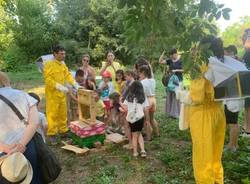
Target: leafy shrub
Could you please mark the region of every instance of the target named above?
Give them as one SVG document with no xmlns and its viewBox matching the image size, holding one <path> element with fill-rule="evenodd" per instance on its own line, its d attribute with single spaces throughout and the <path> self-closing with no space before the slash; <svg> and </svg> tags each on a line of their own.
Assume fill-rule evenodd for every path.
<svg viewBox="0 0 250 184">
<path fill-rule="evenodd" d="M 20 70 L 23 66 L 29 62 L 29 59 L 26 53 L 24 52 L 18 47 L 14 45 L 7 49 L 7 50 L 3 55 L 3 62 L 1 66 L 1 70 L 8 71 L 20 71 Z"/>
</svg>

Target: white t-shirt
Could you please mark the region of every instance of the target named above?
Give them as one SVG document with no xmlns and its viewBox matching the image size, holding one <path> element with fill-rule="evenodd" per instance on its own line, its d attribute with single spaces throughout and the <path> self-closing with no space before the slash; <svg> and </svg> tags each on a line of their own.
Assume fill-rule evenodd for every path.
<svg viewBox="0 0 250 184">
<path fill-rule="evenodd" d="M 24 132 L 25 128 L 25 124 L 21 121 L 15 113 L 5 102 L 0 99 L 0 131 L 1 129 L 0 138 L 0 142 L 4 144 L 12 144 L 17 143 L 22 139 Z M 37 101 L 26 93 L 22 91 L 14 89 L 10 87 L 3 87 L 5 88 L 0 88 L 0 94 L 2 95 L 12 102 L 24 117 L 27 121 L 28 120 L 29 110 L 31 107 L 37 103 Z"/>
<path fill-rule="evenodd" d="M 155 92 L 156 84 L 155 79 L 151 78 L 150 79 L 146 78 L 140 81 L 142 83 L 144 90 L 145 95 L 146 97 L 151 96 L 155 96 Z"/>
<path fill-rule="evenodd" d="M 44 131 L 47 126 L 47 120 L 44 113 L 40 112 L 39 113 L 39 126 L 37 130 L 37 131 L 42 137 L 44 141 L 45 142 L 46 142 L 45 135 L 44 136 Z"/>
<path fill-rule="evenodd" d="M 149 106 L 147 99 L 146 97 L 145 100 L 142 104 L 135 102 L 135 105 L 134 102 L 129 102 L 126 100 L 124 101 L 124 105 L 126 105 L 128 110 L 126 118 L 127 121 L 131 123 L 134 123 L 135 121 L 133 122 L 131 121 L 129 115 L 130 117 L 132 113 L 134 117 L 135 115 L 137 119 L 137 121 L 144 117 L 144 107 L 145 109 L 148 105 Z M 135 117 L 131 118 L 134 119 L 134 118 Z"/>
</svg>

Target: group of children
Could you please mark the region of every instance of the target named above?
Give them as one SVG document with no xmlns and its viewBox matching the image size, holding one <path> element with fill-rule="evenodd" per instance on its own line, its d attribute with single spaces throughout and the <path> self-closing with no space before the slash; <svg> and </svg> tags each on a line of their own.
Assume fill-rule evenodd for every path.
<svg viewBox="0 0 250 184">
<path fill-rule="evenodd" d="M 111 71 L 106 70 L 101 73 L 102 79 L 97 86 L 95 79 L 88 77 L 84 79 L 84 72 L 80 69 L 76 71 L 75 78 L 76 81 L 82 88 L 94 91 L 94 96 L 96 103 L 97 120 L 105 122 L 107 126 L 107 133 L 116 132 L 125 134 L 129 141 L 129 145 L 130 149 L 133 149 L 133 156 L 138 156 L 137 146 L 139 144 L 141 156 L 145 158 L 146 154 L 144 147 L 144 142 L 142 132 L 143 127 L 145 127 L 146 138 L 148 141 L 152 140 L 153 129 L 158 137 L 159 135 L 159 130 L 158 125 L 154 118 L 154 114 L 156 110 L 155 87 L 155 81 L 151 67 L 145 58 L 139 58 L 135 66 L 135 70 L 126 70 L 125 72 L 121 69 L 115 70 L 115 81 L 112 81 Z M 76 92 L 72 91 L 70 93 L 71 100 L 69 109 L 73 115 L 71 120 L 76 120 L 78 116 L 76 115 L 77 109 L 75 108 L 77 103 Z"/>
<path fill-rule="evenodd" d="M 121 69 L 115 70 L 115 81 L 112 81 L 111 71 L 106 70 L 101 73 L 102 79 L 98 85 L 93 77 L 85 75 L 82 69 L 77 70 L 75 74 L 75 80 L 78 84 L 82 88 L 94 91 L 94 96 L 96 103 L 96 110 L 97 120 L 104 122 L 107 126 L 107 132 L 117 132 L 125 135 L 129 141 L 129 148 L 133 150 L 133 156 L 137 157 L 139 155 L 138 146 L 139 145 L 141 157 L 146 157 L 146 152 L 144 146 L 144 139 L 142 134 L 143 126 L 145 129 L 146 138 L 149 142 L 152 138 L 153 130 L 155 130 L 156 135 L 159 136 L 159 132 L 158 123 L 154 120 L 154 115 L 156 108 L 155 90 L 156 84 L 151 67 L 145 58 L 139 58 L 135 66 L 135 70 L 126 70 L 125 72 Z M 78 119 L 77 91 L 72 88 L 69 92 L 68 109 L 70 110 L 68 113 L 70 121 Z M 46 127 L 47 123 L 44 114 L 40 113 L 40 124 L 41 126 L 38 131 L 43 137 L 45 142 Z M 40 99 L 38 95 L 34 93 L 29 94 L 38 101 L 37 105 L 40 110 Z"/>
</svg>

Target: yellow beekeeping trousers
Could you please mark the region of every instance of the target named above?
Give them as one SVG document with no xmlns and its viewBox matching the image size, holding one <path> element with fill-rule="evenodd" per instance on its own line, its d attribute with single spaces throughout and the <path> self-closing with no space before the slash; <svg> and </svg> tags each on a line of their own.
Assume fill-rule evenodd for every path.
<svg viewBox="0 0 250 184">
<path fill-rule="evenodd" d="M 67 122 L 67 112 L 66 97 L 60 97 L 60 99 L 55 98 L 53 99 L 46 99 L 46 113 L 48 124 L 48 126 L 47 135 L 52 136 L 50 135 L 55 135 L 58 133 L 64 133 L 68 131 Z"/>
<path fill-rule="evenodd" d="M 223 184 L 223 168 L 221 160 L 223 149 L 225 133 L 225 116 L 223 107 L 222 103 L 213 101 L 214 93 L 213 88 L 209 81 L 203 78 L 192 82 L 190 88 L 190 92 L 191 98 L 197 105 L 190 106 L 189 113 L 189 121 L 192 140 L 193 148 L 193 166 L 195 179 L 197 184 Z"/>
</svg>

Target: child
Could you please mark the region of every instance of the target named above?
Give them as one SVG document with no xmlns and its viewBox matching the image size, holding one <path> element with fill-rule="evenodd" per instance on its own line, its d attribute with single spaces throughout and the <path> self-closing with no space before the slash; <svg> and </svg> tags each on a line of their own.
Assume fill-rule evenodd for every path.
<svg viewBox="0 0 250 184">
<path fill-rule="evenodd" d="M 75 74 L 75 80 L 78 84 L 80 86 L 85 87 L 85 86 L 84 71 L 80 69 L 78 69 Z"/>
<path fill-rule="evenodd" d="M 127 70 L 125 73 L 125 76 L 126 82 L 122 90 L 122 96 L 121 98 L 123 102 L 126 98 L 128 90 L 128 88 L 132 83 L 135 79 L 136 74 L 135 73 L 135 72 L 131 70 Z"/>
<path fill-rule="evenodd" d="M 71 87 L 69 87 L 69 94 L 67 96 L 67 113 L 68 119 L 67 117 L 68 122 L 78 120 L 78 105 L 77 94 L 77 90 Z M 75 80 L 79 86 L 83 88 L 85 87 L 84 72 L 83 70 L 79 69 L 78 69 L 75 74 Z"/>
<path fill-rule="evenodd" d="M 139 68 L 139 77 L 141 82 L 143 86 L 144 92 L 149 104 L 148 113 L 149 113 L 150 121 L 149 120 L 150 124 L 149 128 L 147 128 L 147 139 L 150 140 L 152 139 L 152 131 L 150 126 L 152 126 L 155 130 L 158 137 L 160 135 L 159 131 L 158 124 L 154 118 L 154 114 L 156 110 L 156 106 L 155 91 L 155 81 L 152 77 L 152 72 L 149 66 L 145 65 L 144 65 Z"/>
<path fill-rule="evenodd" d="M 95 91 L 94 89 L 94 96 L 96 104 L 95 103 L 96 115 L 96 119 L 103 122 L 104 121 L 105 111 L 105 106 L 103 102 L 100 98 L 101 94 L 101 90 L 100 89 L 96 89 Z"/>
<path fill-rule="evenodd" d="M 40 112 L 41 108 L 40 97 L 36 94 L 32 92 L 28 93 L 30 96 L 37 100 L 37 108 L 39 112 L 39 126 L 37 130 L 37 131 L 42 137 L 44 142 L 46 142 L 45 135 L 47 131 L 47 121 L 45 116 L 44 113 Z"/>
<path fill-rule="evenodd" d="M 126 81 L 125 80 L 124 71 L 120 69 L 116 71 L 116 80 L 115 87 L 116 93 L 117 91 L 120 95 L 122 92 L 122 90 L 124 86 Z"/>
<path fill-rule="evenodd" d="M 96 82 L 94 78 L 90 76 L 88 76 L 86 80 L 85 85 L 86 89 L 91 90 L 96 90 Z"/>
<path fill-rule="evenodd" d="M 110 104 L 109 95 L 114 92 L 114 87 L 112 82 L 111 81 L 111 73 L 108 71 L 104 71 L 102 74 L 102 81 L 100 83 L 98 88 L 102 91 L 101 98 L 103 101 L 105 105 L 105 107 L 108 113 L 110 110 Z"/>
<path fill-rule="evenodd" d="M 124 119 L 125 121 L 124 114 L 125 112 L 123 108 L 121 107 L 120 102 L 120 94 L 116 92 L 113 93 L 109 95 L 111 109 L 110 110 L 109 122 L 111 122 L 111 131 L 115 132 L 122 133 L 122 129 L 124 124 Z"/>
<path fill-rule="evenodd" d="M 133 156 L 136 157 L 138 156 L 138 151 L 137 147 L 138 143 L 141 151 L 141 157 L 146 157 L 146 152 L 144 148 L 144 142 L 143 137 L 141 133 L 144 123 L 144 119 L 146 123 L 149 119 L 146 113 L 146 107 L 148 106 L 143 89 L 143 87 L 140 81 L 134 81 L 129 88 L 127 97 L 123 104 L 124 108 L 127 109 L 127 114 L 126 119 L 129 123 L 130 128 L 132 133 L 132 138 Z"/>
</svg>

